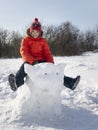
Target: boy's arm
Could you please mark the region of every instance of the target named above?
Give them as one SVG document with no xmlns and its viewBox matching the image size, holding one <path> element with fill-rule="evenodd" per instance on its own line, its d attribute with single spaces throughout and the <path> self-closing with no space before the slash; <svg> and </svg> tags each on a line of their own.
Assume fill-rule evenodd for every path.
<svg viewBox="0 0 98 130">
<path fill-rule="evenodd" d="M 24 38 L 21 43 L 20 52 L 20 53 L 22 57 L 23 61 L 25 61 L 31 64 L 34 62 L 35 62 L 35 60 L 33 56 L 29 53 L 29 50 L 27 42 Z"/>
<path fill-rule="evenodd" d="M 54 62 L 53 56 L 48 45 L 47 41 L 45 40 L 44 39 L 43 46 L 44 50 L 43 48 L 45 58 L 47 62 L 55 63 Z"/>
</svg>

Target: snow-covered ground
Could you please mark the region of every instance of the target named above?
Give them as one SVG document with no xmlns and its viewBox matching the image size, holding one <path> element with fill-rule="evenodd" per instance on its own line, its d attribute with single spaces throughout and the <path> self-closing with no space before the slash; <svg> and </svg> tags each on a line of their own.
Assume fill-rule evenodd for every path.
<svg viewBox="0 0 98 130">
<path fill-rule="evenodd" d="M 0 59 L 0 130 L 98 130 L 98 53 L 87 53 L 81 56 L 63 57 L 54 57 L 55 61 L 55 68 L 51 67 L 45 67 L 45 70 L 42 70 L 44 73 L 45 79 L 42 75 L 41 71 L 40 72 L 39 70 L 40 66 L 36 67 L 34 71 L 27 70 L 29 69 L 26 67 L 27 71 L 29 71 L 30 75 L 32 71 L 31 80 L 32 78 L 33 80 L 33 73 L 35 76 L 35 70 L 39 69 L 38 70 L 36 77 L 32 83 L 30 83 L 28 78 L 28 82 L 20 88 L 15 92 L 11 91 L 10 87 L 9 86 L 7 78 L 10 73 L 16 73 L 18 69 L 22 63 L 22 59 Z M 78 75 L 81 75 L 81 80 L 79 84 L 76 89 L 72 91 L 62 85 L 63 86 L 59 86 L 62 84 L 61 76 L 62 78 L 62 73 L 61 69 L 58 73 L 60 67 L 59 63 L 65 65 L 64 68 L 64 74 L 68 76 L 75 77 Z M 54 72 L 56 72 L 57 79 L 55 76 L 54 76 Z M 57 75 L 61 72 L 60 76 Z M 39 75 L 40 73 L 40 79 L 39 77 L 38 73 Z M 47 81 L 48 83 L 50 85 L 47 85 Z M 45 84 L 43 84 L 44 82 L 45 80 Z M 56 84 L 54 83 L 57 82 Z"/>
</svg>

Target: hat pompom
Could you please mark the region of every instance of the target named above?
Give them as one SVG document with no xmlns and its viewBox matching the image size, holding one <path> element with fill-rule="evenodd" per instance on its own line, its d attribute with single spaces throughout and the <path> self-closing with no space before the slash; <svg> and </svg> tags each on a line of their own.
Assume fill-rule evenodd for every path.
<svg viewBox="0 0 98 130">
<path fill-rule="evenodd" d="M 34 31 L 32 30 L 37 30 L 41 32 L 42 30 L 41 29 L 41 25 L 38 19 L 39 18 L 35 18 L 33 22 L 30 27 L 30 32 Z"/>
<path fill-rule="evenodd" d="M 38 22 L 38 18 L 35 18 L 35 22 Z"/>
</svg>

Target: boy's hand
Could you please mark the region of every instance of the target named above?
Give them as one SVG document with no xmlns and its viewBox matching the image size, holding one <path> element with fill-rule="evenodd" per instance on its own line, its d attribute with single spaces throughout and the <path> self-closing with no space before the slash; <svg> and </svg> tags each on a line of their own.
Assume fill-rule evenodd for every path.
<svg viewBox="0 0 98 130">
<path fill-rule="evenodd" d="M 31 64 L 34 65 L 38 64 L 38 61 L 35 61 Z"/>
</svg>

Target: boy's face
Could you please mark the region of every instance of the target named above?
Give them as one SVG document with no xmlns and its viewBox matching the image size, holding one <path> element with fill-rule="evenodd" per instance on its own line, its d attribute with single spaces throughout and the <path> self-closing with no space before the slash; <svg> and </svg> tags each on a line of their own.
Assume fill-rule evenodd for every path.
<svg viewBox="0 0 98 130">
<path fill-rule="evenodd" d="M 40 34 L 40 32 L 36 30 L 34 30 L 31 32 L 31 36 L 34 38 L 38 38 Z"/>
</svg>

